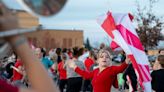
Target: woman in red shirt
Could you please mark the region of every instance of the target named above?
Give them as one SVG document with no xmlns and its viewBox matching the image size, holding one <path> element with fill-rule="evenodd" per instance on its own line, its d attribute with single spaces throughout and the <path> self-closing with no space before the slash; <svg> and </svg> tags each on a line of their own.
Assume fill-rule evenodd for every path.
<svg viewBox="0 0 164 92">
<path fill-rule="evenodd" d="M 115 79 L 117 74 L 124 71 L 126 69 L 127 65 L 128 62 L 129 64 L 129 60 L 126 59 L 126 63 L 125 61 L 122 65 L 118 66 L 112 66 L 111 54 L 106 50 L 103 50 L 103 49 L 99 51 L 97 59 L 98 66 L 99 67 L 91 72 L 86 71 L 82 70 L 78 67 L 77 67 L 73 61 L 70 61 L 69 63 L 69 67 L 74 69 L 75 71 L 76 72 L 80 74 L 82 76 L 87 79 L 92 79 L 92 83 L 93 89 L 94 92 L 110 92 L 112 84 L 114 84 Z"/>
<path fill-rule="evenodd" d="M 97 58 L 95 53 L 93 52 L 95 51 L 89 51 L 89 57 L 84 61 L 85 69 L 85 70 L 91 72 L 89 71 L 93 71 L 93 69 L 96 64 L 95 62 Z M 84 92 L 89 91 L 93 92 L 92 91 L 92 89 L 91 80 L 89 79 L 85 79 L 83 85 L 83 89 L 82 89 Z"/>
<path fill-rule="evenodd" d="M 67 78 L 66 71 L 65 67 L 66 69 L 65 64 L 67 57 L 67 56 L 64 52 L 62 55 L 62 62 L 59 63 L 58 66 L 59 80 L 59 84 L 60 92 L 63 92 L 64 90 L 65 85 L 67 84 Z"/>
<path fill-rule="evenodd" d="M 25 76 L 24 72 L 23 65 L 20 59 L 17 59 L 15 64 L 16 65 L 12 66 L 13 70 L 12 83 L 16 86 L 24 86 L 23 81 L 23 77 Z"/>
<path fill-rule="evenodd" d="M 96 56 L 94 52 L 95 51 L 89 51 L 89 56 L 84 62 L 85 67 L 87 71 L 92 71 L 93 70 L 92 67 L 95 63 L 97 57 Z"/>
</svg>

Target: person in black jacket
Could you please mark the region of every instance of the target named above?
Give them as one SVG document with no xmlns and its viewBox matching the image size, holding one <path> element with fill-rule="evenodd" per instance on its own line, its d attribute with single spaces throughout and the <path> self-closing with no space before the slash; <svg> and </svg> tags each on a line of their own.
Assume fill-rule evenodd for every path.
<svg viewBox="0 0 164 92">
<path fill-rule="evenodd" d="M 152 89 L 157 92 L 164 92 L 164 78 L 163 80 L 164 76 L 164 55 L 159 55 L 157 59 L 158 64 L 159 62 L 158 70 L 154 70 L 151 74 L 152 80 L 151 85 L 152 83 Z"/>
</svg>

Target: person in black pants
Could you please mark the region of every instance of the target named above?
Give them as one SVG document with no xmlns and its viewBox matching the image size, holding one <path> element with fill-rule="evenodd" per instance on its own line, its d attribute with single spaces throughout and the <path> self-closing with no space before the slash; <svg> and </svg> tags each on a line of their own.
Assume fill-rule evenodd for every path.
<svg viewBox="0 0 164 92">
<path fill-rule="evenodd" d="M 82 79 L 83 81 L 82 77 L 71 68 L 68 66 L 68 62 L 75 62 L 76 65 L 82 69 L 85 69 L 83 62 L 79 61 L 78 58 L 80 54 L 79 53 L 79 48 L 75 47 L 74 49 L 73 47 L 73 58 L 70 60 L 66 61 L 66 65 L 67 77 L 67 87 L 66 92 L 80 92 L 82 85 Z"/>
<path fill-rule="evenodd" d="M 58 64 L 58 68 L 59 80 L 59 84 L 60 92 L 64 92 L 65 86 L 67 85 L 67 81 L 66 68 L 65 64 L 67 57 L 65 53 L 62 53 L 62 61 Z"/>
<path fill-rule="evenodd" d="M 80 91 L 82 84 L 82 79 L 83 81 L 82 77 L 77 77 L 75 78 L 69 78 L 67 82 L 68 84 L 67 83 L 67 88 L 66 92 L 80 92 Z"/>
<path fill-rule="evenodd" d="M 128 89 L 130 87 L 127 87 L 126 80 L 127 82 L 126 76 L 129 76 L 131 83 L 131 87 L 132 85 L 133 91 L 132 92 L 138 91 L 137 90 L 137 76 L 136 75 L 133 67 L 132 64 L 129 64 L 129 65 L 126 70 L 125 70 L 123 74 L 123 78 L 125 81 L 125 85 Z"/>
</svg>

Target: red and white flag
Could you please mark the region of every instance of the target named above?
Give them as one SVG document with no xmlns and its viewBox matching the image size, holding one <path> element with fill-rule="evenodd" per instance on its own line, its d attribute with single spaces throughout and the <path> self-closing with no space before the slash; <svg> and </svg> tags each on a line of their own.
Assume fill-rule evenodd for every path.
<svg viewBox="0 0 164 92">
<path fill-rule="evenodd" d="M 144 49 L 136 32 L 131 20 L 133 19 L 133 16 L 129 14 L 121 14 L 108 12 L 108 13 L 98 18 L 98 22 L 108 35 L 111 37 L 115 47 L 117 48 L 120 46 L 126 53 L 131 60 L 140 84 L 144 91 L 145 92 L 151 92 L 151 79 L 149 65 L 148 59 L 144 51 Z"/>
<path fill-rule="evenodd" d="M 110 44 L 110 48 L 114 51 L 122 50 L 121 47 L 115 42 L 113 40 Z"/>
</svg>

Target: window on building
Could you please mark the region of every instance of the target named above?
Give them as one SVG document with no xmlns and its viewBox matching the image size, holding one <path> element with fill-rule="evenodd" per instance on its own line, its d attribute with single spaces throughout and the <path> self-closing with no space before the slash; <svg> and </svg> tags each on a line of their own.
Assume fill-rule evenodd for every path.
<svg viewBox="0 0 164 92">
<path fill-rule="evenodd" d="M 45 38 L 45 48 L 50 49 L 50 42 L 49 38 Z"/>
<path fill-rule="evenodd" d="M 51 48 L 55 48 L 55 40 L 56 39 L 52 38 L 50 44 L 51 42 Z"/>
<path fill-rule="evenodd" d="M 72 39 L 70 39 L 72 38 L 68 39 L 69 48 L 72 47 Z"/>
<path fill-rule="evenodd" d="M 65 37 L 63 40 L 63 47 L 62 45 L 63 48 L 67 47 L 67 39 Z"/>
<path fill-rule="evenodd" d="M 76 47 L 78 43 L 78 39 L 76 37 L 75 41 L 75 45 Z"/>
</svg>

